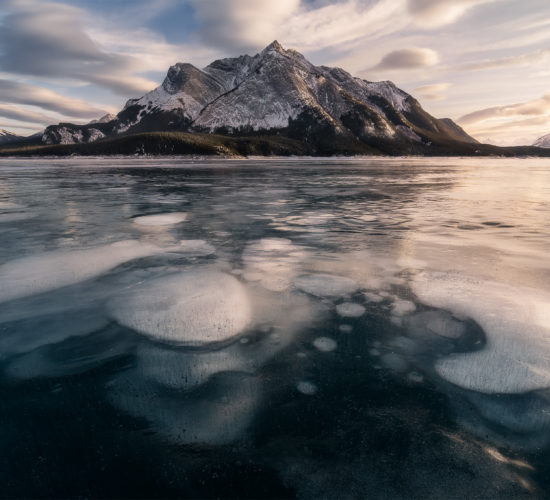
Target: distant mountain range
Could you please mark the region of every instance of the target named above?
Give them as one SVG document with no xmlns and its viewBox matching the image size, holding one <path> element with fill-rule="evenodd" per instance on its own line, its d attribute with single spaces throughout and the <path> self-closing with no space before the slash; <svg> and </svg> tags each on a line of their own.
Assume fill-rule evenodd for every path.
<svg viewBox="0 0 550 500">
<path fill-rule="evenodd" d="M 324 155 L 347 154 L 434 155 L 483 154 L 529 154 L 528 150 L 481 145 L 450 119 L 437 119 L 425 111 L 417 100 L 388 81 L 372 82 L 354 77 L 342 69 L 313 65 L 301 54 L 274 41 L 257 55 L 217 60 L 201 70 L 188 63 L 179 63 L 171 66 L 162 85 L 140 98 L 130 99 L 116 116 L 109 115 L 85 125 L 62 123 L 47 127 L 40 137 L 33 137 L 20 142 L 21 154 L 203 154 Z M 4 154 L 18 154 L 17 150 L 4 148 Z"/>
<path fill-rule="evenodd" d="M 20 136 L 17 135 L 5 130 L 1 129 L 0 130 L 0 145 L 2 145 L 16 142 L 25 139 L 24 137 Z"/>
<path fill-rule="evenodd" d="M 543 148 L 550 148 L 550 134 L 546 134 L 538 139 L 533 143 L 533 146 Z"/>
</svg>

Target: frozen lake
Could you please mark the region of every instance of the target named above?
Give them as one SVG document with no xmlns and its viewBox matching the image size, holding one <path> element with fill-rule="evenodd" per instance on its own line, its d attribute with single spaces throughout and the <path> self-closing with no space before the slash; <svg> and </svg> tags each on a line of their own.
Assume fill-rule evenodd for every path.
<svg viewBox="0 0 550 500">
<path fill-rule="evenodd" d="M 416 159 L 197 160 L 151 159 L 0 159 L 0 497 L 380 498 L 485 498 L 548 497 L 550 482 L 550 161 L 529 159 Z"/>
</svg>

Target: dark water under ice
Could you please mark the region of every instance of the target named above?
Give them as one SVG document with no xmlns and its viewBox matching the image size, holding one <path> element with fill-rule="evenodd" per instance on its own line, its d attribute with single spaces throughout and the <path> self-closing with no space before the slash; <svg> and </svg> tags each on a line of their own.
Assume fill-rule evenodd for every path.
<svg viewBox="0 0 550 500">
<path fill-rule="evenodd" d="M 0 160 L 0 497 L 371 498 L 487 498 L 548 497 L 550 485 L 550 161 L 493 159 L 291 160 L 209 161 L 146 159 L 14 160 Z"/>
</svg>

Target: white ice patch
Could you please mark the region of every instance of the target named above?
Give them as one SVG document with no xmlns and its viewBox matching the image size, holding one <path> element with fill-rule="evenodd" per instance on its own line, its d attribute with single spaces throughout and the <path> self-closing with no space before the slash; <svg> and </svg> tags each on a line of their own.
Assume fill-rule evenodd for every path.
<svg viewBox="0 0 550 500">
<path fill-rule="evenodd" d="M 318 390 L 317 386 L 313 383 L 308 381 L 301 381 L 297 383 L 296 387 L 299 392 L 305 395 L 312 395 L 316 394 Z"/>
<path fill-rule="evenodd" d="M 23 297 L 75 284 L 96 277 L 125 262 L 135 259 L 163 252 L 158 246 L 141 243 L 133 240 L 127 240 L 116 243 L 83 250 L 57 250 L 10 261 L 0 266 L 0 302 Z"/>
<path fill-rule="evenodd" d="M 471 317 L 482 327 L 487 337 L 487 343 L 484 349 L 476 352 L 456 354 L 438 361 L 435 368 L 441 377 L 464 388 L 486 393 L 519 393 L 550 387 L 550 295 L 544 291 L 525 287 L 512 286 L 456 274 L 435 272 L 418 275 L 413 282 L 413 290 L 422 301 L 433 306 L 449 310 L 460 316 Z"/>
<path fill-rule="evenodd" d="M 409 334 L 416 337 L 429 336 L 437 336 L 452 339 L 459 339 L 465 332 L 465 324 L 457 320 L 449 313 L 445 311 L 426 311 L 414 315 L 409 319 L 408 324 Z"/>
<path fill-rule="evenodd" d="M 317 337 L 313 342 L 314 347 L 318 349 L 319 351 L 324 352 L 329 352 L 335 350 L 337 347 L 337 343 L 333 339 L 326 337 Z"/>
<path fill-rule="evenodd" d="M 366 311 L 365 307 L 356 303 L 346 302 L 336 306 L 336 310 L 338 314 L 342 317 L 352 317 L 354 318 L 362 316 Z"/>
<path fill-rule="evenodd" d="M 201 345 L 206 343 L 223 341 L 234 336 L 243 330 L 251 320 L 251 308 L 245 288 L 232 276 L 220 272 L 205 270 L 185 272 L 145 282 L 135 287 L 124 296 L 116 300 L 111 309 L 114 318 L 121 324 L 159 340 L 188 345 Z"/>
<path fill-rule="evenodd" d="M 173 213 L 168 213 L 148 215 L 144 216 L 136 217 L 133 220 L 134 223 L 139 226 L 149 228 L 161 226 L 169 226 L 177 224 L 185 221 L 187 217 L 187 213 L 177 212 L 171 212 Z"/>
<path fill-rule="evenodd" d="M 359 286 L 355 281 L 349 278 L 327 274 L 312 274 L 308 275 L 302 275 L 295 279 L 294 283 L 297 288 L 305 292 L 318 297 L 324 297 L 328 298 L 345 296 L 351 294 L 357 290 Z"/>
</svg>

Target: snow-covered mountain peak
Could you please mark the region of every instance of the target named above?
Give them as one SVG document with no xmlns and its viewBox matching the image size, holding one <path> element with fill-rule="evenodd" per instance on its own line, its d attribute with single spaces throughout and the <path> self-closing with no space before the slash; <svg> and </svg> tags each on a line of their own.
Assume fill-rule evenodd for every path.
<svg viewBox="0 0 550 500">
<path fill-rule="evenodd" d="M 287 52 L 280 43 L 276 40 L 274 40 L 274 41 L 264 48 L 260 54 L 263 55 L 267 54 L 271 52 L 275 52 L 279 53 L 284 54 Z"/>
<path fill-rule="evenodd" d="M 334 141 L 350 144 L 380 144 L 390 141 L 416 145 L 430 142 L 434 134 L 444 134 L 454 140 L 467 140 L 465 133 L 428 115 L 416 100 L 389 81 L 371 82 L 353 76 L 343 69 L 312 65 L 300 52 L 285 48 L 276 40 L 256 54 L 216 60 L 202 69 L 187 63 L 178 63 L 170 67 L 161 86 L 137 99 L 130 99 L 115 119 L 102 125 L 50 127 L 44 133 L 43 142 L 54 143 L 61 141 L 86 142 L 118 134 L 169 130 L 238 135 L 254 133 L 285 135 L 295 140 L 318 144 Z"/>
</svg>

